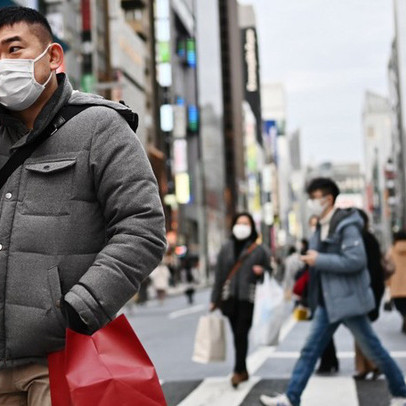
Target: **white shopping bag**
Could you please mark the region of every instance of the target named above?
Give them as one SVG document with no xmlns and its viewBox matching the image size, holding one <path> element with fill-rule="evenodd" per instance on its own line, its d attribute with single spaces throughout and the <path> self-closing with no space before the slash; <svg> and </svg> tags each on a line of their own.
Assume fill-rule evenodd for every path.
<svg viewBox="0 0 406 406">
<path fill-rule="evenodd" d="M 194 362 L 205 363 L 225 361 L 226 357 L 226 338 L 225 319 L 219 314 L 212 313 L 200 317 L 195 338 L 194 351 L 192 359 Z"/>
<path fill-rule="evenodd" d="M 285 318 L 285 312 L 284 293 L 282 287 L 267 273 L 265 273 L 263 283 L 256 286 L 254 310 L 253 321 L 253 325 L 251 334 L 254 345 L 277 345 L 281 328 Z"/>
</svg>

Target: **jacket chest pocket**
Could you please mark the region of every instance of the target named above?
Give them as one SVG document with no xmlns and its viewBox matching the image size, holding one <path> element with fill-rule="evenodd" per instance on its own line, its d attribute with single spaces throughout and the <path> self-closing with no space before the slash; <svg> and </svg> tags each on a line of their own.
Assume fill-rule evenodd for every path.
<svg viewBox="0 0 406 406">
<path fill-rule="evenodd" d="M 36 215 L 68 215 L 70 212 L 70 201 L 72 194 L 72 186 L 74 170 L 76 159 L 65 159 L 63 160 L 46 161 L 38 163 L 30 163 L 25 165 L 22 182 L 22 213 Z"/>
</svg>

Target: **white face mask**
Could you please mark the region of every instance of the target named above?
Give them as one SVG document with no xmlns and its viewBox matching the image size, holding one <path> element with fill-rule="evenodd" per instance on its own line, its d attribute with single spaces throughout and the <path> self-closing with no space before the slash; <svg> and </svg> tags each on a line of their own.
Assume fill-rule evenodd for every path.
<svg viewBox="0 0 406 406">
<path fill-rule="evenodd" d="M 36 59 L 4 59 L 0 60 L 0 103 L 9 109 L 15 111 L 21 111 L 26 109 L 32 105 L 41 95 L 52 76 L 52 72 L 44 84 L 37 83 L 34 75 L 35 63 L 44 56 L 52 44 L 50 44 Z"/>
<path fill-rule="evenodd" d="M 317 217 L 320 217 L 327 207 L 327 200 L 326 202 L 323 198 L 321 199 L 309 199 L 307 203 L 308 208 L 311 215 L 313 215 Z"/>
<path fill-rule="evenodd" d="M 239 240 L 243 240 L 247 238 L 251 235 L 251 230 L 252 232 L 251 226 L 244 224 L 235 224 L 232 231 L 235 238 Z"/>
</svg>

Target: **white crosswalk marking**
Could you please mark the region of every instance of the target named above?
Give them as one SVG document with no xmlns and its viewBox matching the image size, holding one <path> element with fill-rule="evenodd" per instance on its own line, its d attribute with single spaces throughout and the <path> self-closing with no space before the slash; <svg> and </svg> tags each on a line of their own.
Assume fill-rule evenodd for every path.
<svg viewBox="0 0 406 406">
<path fill-rule="evenodd" d="M 238 389 L 233 389 L 230 384 L 230 379 L 222 377 L 223 378 L 210 378 L 206 379 L 187 397 L 177 406 L 239 406 L 252 388 L 259 382 L 260 378 L 258 377 L 251 377 L 249 381 L 239 385 Z"/>
<path fill-rule="evenodd" d="M 268 358 L 272 358 L 277 348 L 276 346 L 269 346 L 265 347 L 260 347 L 250 354 L 247 358 L 247 368 L 250 373 L 253 374 L 259 369 Z M 292 315 L 282 327 L 279 336 L 279 341 L 282 342 L 293 328 L 297 322 Z"/>
<path fill-rule="evenodd" d="M 303 394 L 301 406 L 359 406 L 355 383 L 351 377 L 312 377 L 309 382 Z"/>
<path fill-rule="evenodd" d="M 275 351 L 275 347 L 264 347 L 269 350 L 267 352 L 267 357 L 274 359 L 297 359 L 300 355 L 300 351 Z M 338 351 L 337 355 L 339 359 L 354 359 L 355 355 L 355 351 Z M 393 358 L 397 359 L 406 358 L 406 351 L 391 351 L 390 354 Z"/>
<path fill-rule="evenodd" d="M 244 406 L 243 401 L 255 385 L 260 381 L 260 377 L 252 377 L 248 382 L 241 384 L 237 390 L 231 388 L 229 377 L 206 378 L 200 385 L 181 402 L 177 406 Z M 302 399 L 302 406 L 359 406 L 356 388 L 354 380 L 350 377 L 312 377 L 309 382 L 304 392 Z"/>
</svg>

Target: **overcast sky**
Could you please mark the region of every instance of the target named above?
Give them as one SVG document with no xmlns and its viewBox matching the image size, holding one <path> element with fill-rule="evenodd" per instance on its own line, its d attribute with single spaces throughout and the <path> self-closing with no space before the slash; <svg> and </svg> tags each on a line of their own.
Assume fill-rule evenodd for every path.
<svg viewBox="0 0 406 406">
<path fill-rule="evenodd" d="M 361 118 L 364 93 L 367 89 L 387 96 L 387 66 L 394 29 L 392 0 L 239 0 L 244 4 L 253 4 L 256 9 L 260 47 L 261 77 L 262 82 L 284 82 L 287 93 L 287 123 L 289 131 L 300 127 L 302 135 L 302 155 L 305 163 L 329 161 L 340 162 L 363 161 L 362 126 Z"/>
</svg>

